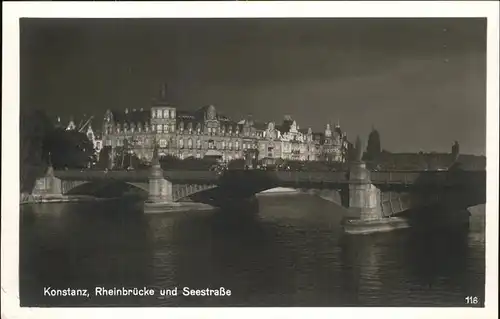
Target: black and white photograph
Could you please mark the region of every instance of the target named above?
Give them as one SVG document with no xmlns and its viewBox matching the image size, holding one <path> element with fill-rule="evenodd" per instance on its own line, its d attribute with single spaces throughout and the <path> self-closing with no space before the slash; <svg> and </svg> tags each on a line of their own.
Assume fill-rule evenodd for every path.
<svg viewBox="0 0 500 319">
<path fill-rule="evenodd" d="M 496 299 L 497 290 L 487 295 L 488 271 L 498 272 L 487 265 L 489 213 L 495 215 L 494 234 L 498 235 L 498 201 L 490 204 L 490 192 L 498 194 L 498 184 L 488 183 L 493 168 L 498 179 L 498 105 L 490 112 L 488 73 L 499 65 L 490 65 L 489 46 L 496 45 L 494 62 L 498 64 L 498 45 L 488 41 L 489 28 L 499 25 L 486 16 L 351 16 L 285 17 L 251 16 L 175 17 L 169 10 L 168 17 L 118 16 L 19 16 L 17 36 L 18 108 L 8 120 L 15 121 L 16 132 L 3 130 L 2 158 L 12 156 L 15 166 L 2 165 L 2 282 L 4 278 L 4 249 L 16 250 L 17 305 L 21 308 L 81 308 L 156 307 L 170 308 L 373 307 L 461 308 L 481 312 Z M 5 214 L 17 223 L 14 246 L 4 239 Z M 490 119 L 495 117 L 496 132 L 491 135 Z M 466 318 L 491 318 L 483 312 Z M 17 106 L 3 103 L 2 113 Z M 12 210 L 3 207 L 8 195 Z M 5 139 L 20 149 L 5 147 Z M 4 92 L 10 89 L 4 73 Z"/>
</svg>

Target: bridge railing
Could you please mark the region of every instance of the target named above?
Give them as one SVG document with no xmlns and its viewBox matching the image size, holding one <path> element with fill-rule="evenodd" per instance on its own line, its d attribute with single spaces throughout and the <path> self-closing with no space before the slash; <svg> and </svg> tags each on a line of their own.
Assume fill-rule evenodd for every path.
<svg viewBox="0 0 500 319">
<path fill-rule="evenodd" d="M 164 177 L 169 180 L 174 181 L 188 181 L 199 182 L 214 183 L 218 180 L 219 176 L 216 171 L 190 171 L 164 170 Z"/>
<path fill-rule="evenodd" d="M 279 171 L 275 173 L 277 177 L 280 181 L 291 183 L 347 183 L 348 181 L 346 172 L 311 172 L 289 171 Z"/>
<path fill-rule="evenodd" d="M 381 183 L 394 184 L 438 184 L 442 185 L 450 182 L 455 184 L 480 183 L 486 181 L 486 171 L 422 171 L 418 172 L 414 171 L 379 171 L 377 172 L 371 172 L 371 181 L 375 184 Z"/>
<path fill-rule="evenodd" d="M 107 179 L 113 179 L 131 182 L 146 181 L 150 178 L 150 170 L 120 171 L 104 171 L 86 170 L 82 171 L 72 170 L 67 171 L 56 171 L 55 176 L 61 179 L 70 180 L 89 181 Z M 217 173 L 212 171 L 167 171 L 163 174 L 165 178 L 171 181 L 183 181 L 188 182 L 192 181 L 201 182 L 210 182 L 214 183 L 217 181 L 218 177 Z"/>
<path fill-rule="evenodd" d="M 383 172 L 371 172 L 371 179 L 372 183 L 393 184 L 405 184 L 410 185 L 418 183 L 427 183 L 440 184 L 445 182 L 448 173 L 444 171 L 443 172 L 429 171 L 414 172 L 394 171 L 385 171 Z"/>
</svg>

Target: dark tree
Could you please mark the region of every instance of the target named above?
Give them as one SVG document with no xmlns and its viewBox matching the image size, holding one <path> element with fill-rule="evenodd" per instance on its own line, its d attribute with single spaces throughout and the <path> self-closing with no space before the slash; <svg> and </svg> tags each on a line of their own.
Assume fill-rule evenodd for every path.
<svg viewBox="0 0 500 319">
<path fill-rule="evenodd" d="M 72 130 L 68 131 L 61 128 L 56 128 L 49 133 L 44 142 L 44 150 L 46 154 L 50 152 L 52 163 L 55 169 L 74 168 L 84 168 L 88 166 L 92 159 L 94 153 L 93 144 L 84 133 Z"/>
<path fill-rule="evenodd" d="M 361 161 L 363 156 L 362 142 L 359 136 L 358 135 L 356 139 L 355 152 L 355 161 Z"/>
<path fill-rule="evenodd" d="M 245 160 L 241 158 L 239 159 L 234 159 L 228 162 L 228 169 L 243 169 L 245 165 Z"/>
<path fill-rule="evenodd" d="M 98 162 L 97 167 L 102 170 L 111 168 L 111 158 L 112 150 L 110 146 L 104 146 L 99 153 L 99 158 Z"/>
<path fill-rule="evenodd" d="M 53 129 L 51 121 L 45 113 L 41 110 L 29 111 L 25 111 L 21 110 L 20 119 L 20 184 L 21 192 L 26 192 L 30 193 L 32 190 L 36 179 L 45 173 L 47 166 L 47 153 L 44 154 L 44 149 L 43 144 L 46 137 Z"/>
<path fill-rule="evenodd" d="M 452 155 L 453 161 L 456 161 L 458 159 L 459 153 L 459 145 L 458 140 L 457 142 L 456 140 L 452 146 Z"/>
<path fill-rule="evenodd" d="M 377 160 L 381 152 L 381 145 L 380 136 L 378 131 L 374 129 L 372 129 L 372 131 L 369 135 L 367 144 L 366 155 L 366 160 L 371 161 Z"/>
<path fill-rule="evenodd" d="M 351 162 L 356 160 L 356 150 L 354 145 L 352 145 L 354 144 L 349 142 L 347 143 L 346 152 L 346 156 L 347 162 Z"/>
<path fill-rule="evenodd" d="M 175 169 L 180 167 L 180 159 L 172 155 L 165 155 L 160 158 L 159 161 L 162 169 Z"/>
</svg>

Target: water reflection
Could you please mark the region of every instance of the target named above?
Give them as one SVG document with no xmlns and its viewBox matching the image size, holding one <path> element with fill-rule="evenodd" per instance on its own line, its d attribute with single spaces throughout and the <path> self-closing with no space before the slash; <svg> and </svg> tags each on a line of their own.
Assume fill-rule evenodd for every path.
<svg viewBox="0 0 500 319">
<path fill-rule="evenodd" d="M 484 208 L 472 214 L 471 229 L 465 233 L 397 231 L 363 236 L 353 236 L 342 234 L 339 222 L 342 216 L 342 207 L 315 197 L 306 196 L 262 197 L 253 209 L 196 213 L 192 212 L 169 214 L 143 215 L 140 207 L 116 202 L 36 206 L 23 208 L 21 223 L 21 300 L 23 305 L 82 305 L 203 306 L 436 306 L 464 306 L 463 295 L 484 295 Z M 56 287 L 142 287 L 167 288 L 228 288 L 233 292 L 231 297 L 115 297 L 95 297 L 88 299 L 41 298 L 42 286 Z"/>
</svg>

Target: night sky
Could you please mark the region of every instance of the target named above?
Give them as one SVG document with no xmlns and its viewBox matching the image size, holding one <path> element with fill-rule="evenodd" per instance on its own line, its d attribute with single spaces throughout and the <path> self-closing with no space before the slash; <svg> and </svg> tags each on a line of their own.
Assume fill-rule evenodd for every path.
<svg viewBox="0 0 500 319">
<path fill-rule="evenodd" d="M 43 108 L 54 119 L 59 115 L 65 120 L 71 115 L 94 114 L 100 123 L 105 109 L 148 108 L 163 82 L 167 83 L 169 101 L 178 108 L 192 110 L 207 104 L 214 104 L 218 111 L 238 120 L 251 113 L 255 120 L 281 122 L 285 114 L 291 115 L 301 128 L 311 127 L 316 131 L 323 131 L 326 123 L 340 124 L 352 141 L 359 135 L 365 140 L 373 125 L 381 133 L 382 148 L 395 152 L 428 151 L 449 152 L 454 139 L 459 141 L 462 153 L 485 154 L 486 118 L 486 19 L 299 19 L 286 19 L 28 19 L 21 21 L 21 108 Z"/>
</svg>

